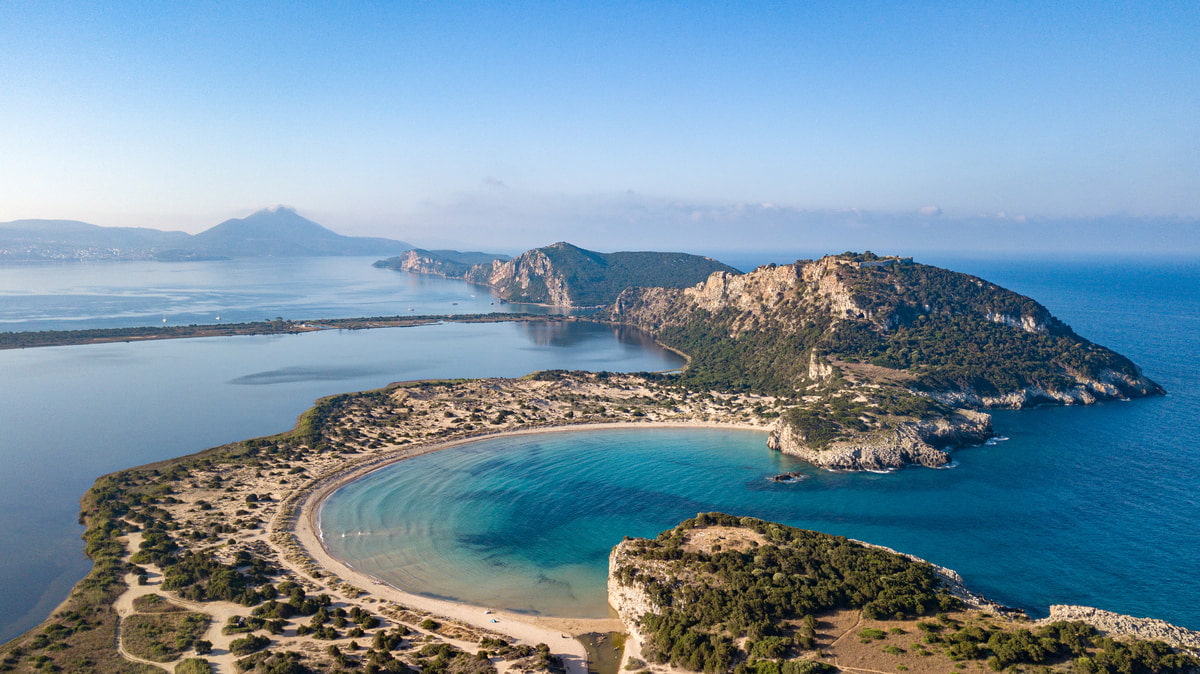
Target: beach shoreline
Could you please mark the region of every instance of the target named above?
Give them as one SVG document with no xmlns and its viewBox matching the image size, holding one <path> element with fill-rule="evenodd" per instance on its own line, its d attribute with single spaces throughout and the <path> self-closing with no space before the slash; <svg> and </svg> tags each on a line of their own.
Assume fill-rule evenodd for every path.
<svg viewBox="0 0 1200 674">
<path fill-rule="evenodd" d="M 508 632 L 502 624 L 517 622 L 565 633 L 575 637 L 592 632 L 624 631 L 623 624 L 616 618 L 578 618 L 537 615 L 426 596 L 393 586 L 357 569 L 330 553 L 324 543 L 321 528 L 321 511 L 326 500 L 342 488 L 371 474 L 415 457 L 496 438 L 585 431 L 666 428 L 714 429 L 765 432 L 765 428 L 748 424 L 705 422 L 657 422 L 647 421 L 574 424 L 507 431 L 401 449 L 324 477 L 297 491 L 302 492 L 293 504 L 291 514 L 281 512 L 278 517 L 292 520 L 294 524 L 285 524 L 275 530 L 293 533 L 304 551 L 321 567 L 332 574 L 372 589 L 390 600 L 519 638 L 532 639 L 530 634 Z M 492 624 L 493 617 L 502 622 Z"/>
</svg>

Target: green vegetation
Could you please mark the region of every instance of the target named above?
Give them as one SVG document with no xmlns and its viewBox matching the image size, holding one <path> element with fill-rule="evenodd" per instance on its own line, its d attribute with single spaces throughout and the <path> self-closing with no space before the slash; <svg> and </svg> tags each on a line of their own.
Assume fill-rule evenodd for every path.
<svg viewBox="0 0 1200 674">
<path fill-rule="evenodd" d="M 1012 670 L 1023 667 L 1069 667 L 1071 671 L 1118 674 L 1198 671 L 1200 659 L 1159 642 L 1103 638 L 1087 623 L 1061 621 L 1030 629 L 1027 623 L 984 617 L 977 613 L 946 613 L 962 609 L 961 603 L 940 587 L 930 564 L 838 537 L 743 517 L 707 512 L 649 540 L 629 540 L 613 574 L 621 584 L 639 586 L 661 612 L 644 614 L 639 621 L 646 638 L 644 653 L 649 660 L 695 671 L 749 673 L 753 672 L 832 671 L 829 665 L 802 658 L 821 647 L 816 641 L 817 618 L 844 609 L 858 609 L 867 621 L 917 620 L 916 629 L 924 636 L 915 644 L 904 628 L 865 626 L 854 633 L 858 640 L 894 657 L 941 655 L 959 663 L 975 662 L 968 669 Z M 707 551 L 692 543 L 692 535 L 708 527 L 736 528 L 756 536 L 735 535 L 729 530 L 716 532 L 726 540 L 741 540 L 740 550 Z"/>
<path fill-rule="evenodd" d="M 1116 673 L 1145 672 L 1188 672 L 1200 667 L 1200 659 L 1179 653 L 1164 643 L 1153 641 L 1121 641 L 1099 636 L 1094 628 L 1086 623 L 1059 621 L 1032 630 L 1024 628 L 1007 630 L 970 625 L 949 633 L 927 632 L 927 643 L 943 645 L 952 659 L 986 661 L 989 668 L 998 671 L 1018 665 L 1045 665 L 1071 663 L 1075 671 Z"/>
<path fill-rule="evenodd" d="M 124 619 L 121 623 L 123 642 L 129 652 L 146 659 L 158 662 L 167 662 L 175 659 L 184 652 L 194 647 L 196 640 L 206 631 L 210 619 L 204 614 L 189 612 L 166 612 L 154 614 L 134 614 Z"/>
<path fill-rule="evenodd" d="M 620 565 L 614 572 L 620 583 L 640 585 L 662 612 L 645 614 L 640 620 L 647 637 L 645 654 L 650 660 L 696 671 L 728 671 L 741 663 L 754 670 L 756 661 L 773 661 L 814 647 L 814 616 L 841 608 L 860 608 L 866 618 L 908 618 L 956 608 L 959 602 L 939 588 L 931 566 L 880 549 L 870 548 L 843 538 L 752 519 L 710 512 L 684 522 L 652 541 L 636 541 L 630 548 L 638 561 L 665 562 L 669 571 L 647 575 L 635 564 Z M 711 526 L 740 527 L 761 535 L 768 543 L 746 550 L 684 551 L 689 530 Z M 748 640 L 745 650 L 737 645 L 744 636 Z"/>
<path fill-rule="evenodd" d="M 815 381 L 810 380 L 809 363 L 857 362 L 900 370 L 915 378 L 909 386 L 927 392 L 965 392 L 991 396 L 1030 387 L 1053 391 L 1077 386 L 1080 377 L 1108 379 L 1111 372 L 1137 381 L 1141 372 L 1128 359 L 1082 338 L 1033 300 L 975 277 L 927 265 L 898 262 L 878 267 L 856 266 L 878 260 L 877 256 L 849 254 L 838 256 L 842 263 L 827 265 L 834 280 L 822 281 L 843 291 L 853 309 L 835 310 L 811 285 L 800 281 L 794 289 L 771 296 L 750 296 L 715 310 L 702 309 L 676 292 L 652 289 L 623 296 L 612 318 L 637 325 L 656 334 L 662 342 L 689 355 L 692 361 L 680 380 L 690 387 L 790 396 L 812 392 L 811 388 L 841 389 L 846 371 Z M 1121 393 L 1134 396 L 1162 391 L 1154 383 L 1146 381 Z M 1128 385 L 1112 379 L 1120 389 Z"/>
<path fill-rule="evenodd" d="M 206 660 L 199 658 L 188 658 L 179 662 L 174 669 L 174 674 L 211 674 L 212 670 L 210 663 Z"/>
<path fill-rule="evenodd" d="M 260 635 L 251 634 L 249 636 L 233 640 L 230 644 L 230 651 L 235 655 L 242 656 L 260 650 L 270 643 L 270 639 Z"/>
</svg>

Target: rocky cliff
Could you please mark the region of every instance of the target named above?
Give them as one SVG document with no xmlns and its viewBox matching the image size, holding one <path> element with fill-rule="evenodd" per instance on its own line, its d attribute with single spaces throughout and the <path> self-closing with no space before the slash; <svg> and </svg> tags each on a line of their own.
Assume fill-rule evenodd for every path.
<svg viewBox="0 0 1200 674">
<path fill-rule="evenodd" d="M 1048 624 L 1057 621 L 1081 621 L 1091 625 L 1103 633 L 1115 636 L 1126 636 L 1140 639 L 1161 641 L 1177 647 L 1186 648 L 1200 653 L 1200 632 L 1185 629 L 1162 620 L 1147 618 L 1138 618 L 1084 606 L 1062 605 L 1051 605 L 1048 617 L 1038 622 Z"/>
<path fill-rule="evenodd" d="M 503 262 L 512 258 L 505 255 L 476 252 L 466 252 L 451 250 L 436 250 L 412 249 L 398 256 L 375 262 L 374 267 L 387 268 L 417 274 L 438 276 L 446 278 L 464 278 L 477 265 L 490 265 L 496 261 Z"/>
<path fill-rule="evenodd" d="M 510 260 L 477 265 L 463 275 L 466 280 L 492 287 L 500 297 L 510 301 L 569 307 L 593 307 L 609 305 L 624 289 L 641 286 L 674 287 L 692 285 L 717 272 L 736 274 L 741 272 L 710 258 L 682 253 L 650 252 L 598 253 L 561 242 L 546 247 L 530 250 Z"/>
</svg>

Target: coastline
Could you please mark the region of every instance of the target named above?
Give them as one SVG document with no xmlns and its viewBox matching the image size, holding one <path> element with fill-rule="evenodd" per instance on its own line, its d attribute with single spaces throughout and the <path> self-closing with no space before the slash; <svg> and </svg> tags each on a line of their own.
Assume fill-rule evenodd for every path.
<svg viewBox="0 0 1200 674">
<path fill-rule="evenodd" d="M 525 429 L 488 434 L 397 450 L 336 473 L 324 476 L 298 490 L 288 512 L 281 511 L 276 517 L 282 521 L 274 530 L 294 534 L 304 551 L 321 567 L 336 576 L 357 581 L 396 601 L 484 628 L 506 633 L 519 638 L 533 638 L 527 635 L 508 632 L 490 619 L 501 616 L 536 627 L 540 626 L 577 636 L 590 632 L 620 631 L 624 629 L 617 618 L 567 618 L 552 616 L 537 616 L 420 595 L 383 582 L 332 555 L 325 546 L 320 528 L 321 512 L 326 500 L 341 488 L 373 473 L 415 457 L 494 438 L 584 431 L 665 428 L 702 428 L 766 432 L 764 427 L 747 424 L 708 422 L 647 422 L 585 423 Z M 484 610 L 492 610 L 492 615 L 484 617 Z"/>
<path fill-rule="evenodd" d="M 299 321 L 293 320 L 171 326 L 140 326 L 120 328 L 98 328 L 94 329 L 0 332 L 0 350 L 158 340 L 264 335 L 295 334 L 334 329 L 347 329 L 351 330 L 396 327 L 412 327 L 446 322 L 469 323 L 512 322 L 548 322 L 572 320 L 588 320 L 566 315 L 492 312 L 488 314 L 456 314 L 409 316 L 364 317 Z"/>
<path fill-rule="evenodd" d="M 227 564 L 245 553 L 282 569 L 273 582 L 288 580 L 301 584 L 313 596 L 329 594 L 335 607 L 378 613 L 387 624 L 416 628 L 413 644 L 448 644 L 471 655 L 483 639 L 505 637 L 525 648 L 543 642 L 575 674 L 586 672 L 587 651 L 579 636 L 597 632 L 625 632 L 625 625 L 616 619 L 578 619 L 531 615 L 421 595 L 388 585 L 331 555 L 320 539 L 320 507 L 329 496 L 347 484 L 405 459 L 497 437 L 611 429 L 714 428 L 768 432 L 777 419 L 764 413 L 775 404 L 771 397 L 751 394 L 717 394 L 666 387 L 638 376 L 577 373 L 535 373 L 519 379 L 436 380 L 395 383 L 380 389 L 319 399 L 289 433 L 246 441 L 105 476 L 83 501 L 90 534 L 106 526 L 118 526 L 112 541 L 128 564 L 142 539 L 137 527 L 120 532 L 124 523 L 146 523 L 146 511 L 163 513 L 182 548 Z M 234 637 L 221 632 L 220 620 L 249 612 L 248 605 L 217 599 L 191 601 L 189 595 L 167 591 L 167 602 L 212 617 L 213 662 L 232 663 L 228 651 Z M 95 606 L 118 613 L 113 619 L 118 659 L 129 650 L 120 630 L 130 616 L 131 598 L 160 588 L 162 568 L 137 560 L 150 577 L 149 589 L 123 570 L 117 594 Z M 330 642 L 299 629 L 300 618 L 269 639 L 271 653 L 299 647 L 319 662 Z M 103 501 L 105 485 L 126 484 L 127 494 Z M 493 654 L 502 672 L 525 666 Z M 129 501 L 146 493 L 138 489 L 152 489 L 164 499 Z M 442 628 L 425 628 L 425 619 L 447 618 Z M 141 510 L 112 510 L 110 504 L 141 504 Z M 96 574 L 104 571 L 103 559 L 93 556 Z M 33 631 L 9 644 L 29 644 Z M 353 635 L 334 636 L 344 648 Z M 78 610 L 68 602 L 55 612 Z M 214 522 L 231 528 L 211 531 Z M 195 537 L 207 531 L 220 536 Z"/>
</svg>

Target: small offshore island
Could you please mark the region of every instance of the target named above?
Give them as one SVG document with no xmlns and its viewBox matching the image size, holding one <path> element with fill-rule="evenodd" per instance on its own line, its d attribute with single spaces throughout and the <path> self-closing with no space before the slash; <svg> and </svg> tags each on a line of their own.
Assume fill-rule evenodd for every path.
<svg viewBox="0 0 1200 674">
<path fill-rule="evenodd" d="M 1042 625 L 969 593 L 952 572 L 879 548 L 757 520 L 718 514 L 701 515 L 652 541 L 627 541 L 616 548 L 610 564 L 609 597 L 621 620 L 595 621 L 535 618 L 412 595 L 380 583 L 331 557 L 321 545 L 313 517 L 323 498 L 348 481 L 396 461 L 489 435 L 610 424 L 704 424 L 770 430 L 770 447 L 832 470 L 873 470 L 945 465 L 951 448 L 981 443 L 993 435 L 987 408 L 1082 403 L 1163 393 L 1132 361 L 1083 339 L 1036 302 L 976 278 L 898 258 L 850 253 L 740 274 L 722 270 L 689 287 L 622 287 L 594 319 L 641 328 L 690 359 L 682 373 L 635 375 L 550 371 L 519 378 L 404 382 L 373 391 L 325 397 L 299 419 L 295 429 L 101 477 L 83 499 L 80 515 L 94 569 L 45 623 L 0 648 L 0 671 L 377 671 L 400 672 L 584 671 L 589 659 L 615 672 L 613 645 L 627 644 L 619 664 L 627 670 L 777 672 L 1038 668 L 1072 671 L 1196 671 L 1200 635 L 1167 625 L 1076 607 L 1055 607 Z M 538 274 L 507 276 L 505 282 L 536 286 L 560 270 L 551 265 Z M 575 637 L 595 632 L 589 653 Z"/>
</svg>

